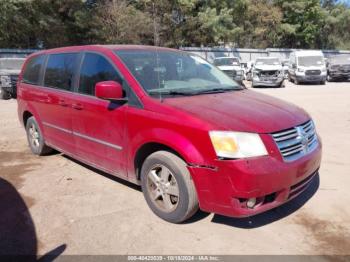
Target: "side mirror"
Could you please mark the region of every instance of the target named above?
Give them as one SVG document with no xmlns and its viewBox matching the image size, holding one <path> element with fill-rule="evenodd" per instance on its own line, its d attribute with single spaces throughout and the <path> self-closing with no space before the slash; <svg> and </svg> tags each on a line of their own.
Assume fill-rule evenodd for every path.
<svg viewBox="0 0 350 262">
<path fill-rule="evenodd" d="M 100 82 L 96 83 L 95 88 L 95 96 L 102 99 L 106 100 L 115 101 L 125 101 L 128 99 L 123 96 L 123 90 L 121 84 L 117 82 L 113 81 L 102 81 L 104 82 Z"/>
<path fill-rule="evenodd" d="M 292 66 L 293 69 L 296 69 L 297 68 L 295 63 L 293 63 Z"/>
</svg>

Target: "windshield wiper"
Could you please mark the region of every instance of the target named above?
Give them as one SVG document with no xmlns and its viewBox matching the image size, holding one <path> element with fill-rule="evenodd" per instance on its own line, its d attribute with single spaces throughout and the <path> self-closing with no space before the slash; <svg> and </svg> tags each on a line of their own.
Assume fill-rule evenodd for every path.
<svg viewBox="0 0 350 262">
<path fill-rule="evenodd" d="M 204 94 L 217 93 L 221 93 L 225 92 L 232 91 L 242 90 L 242 88 L 215 88 L 206 90 L 198 91 L 197 90 L 197 94 Z"/>
<path fill-rule="evenodd" d="M 180 95 L 187 96 L 194 95 L 197 93 L 193 92 L 180 91 L 172 90 L 165 90 L 163 91 L 149 91 L 149 94 L 152 95 Z"/>
</svg>

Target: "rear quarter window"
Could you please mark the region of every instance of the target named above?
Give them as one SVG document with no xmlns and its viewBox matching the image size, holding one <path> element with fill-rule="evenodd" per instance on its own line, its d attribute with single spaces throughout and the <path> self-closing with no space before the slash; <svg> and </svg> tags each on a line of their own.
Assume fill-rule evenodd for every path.
<svg viewBox="0 0 350 262">
<path fill-rule="evenodd" d="M 44 82 L 44 86 L 49 87 L 65 90 L 72 90 L 74 74 L 76 66 L 78 59 L 78 53 L 64 53 L 62 54 L 52 54 L 49 56 L 45 72 Z"/>
<path fill-rule="evenodd" d="M 43 55 L 39 55 L 31 58 L 30 57 L 24 69 L 22 81 L 25 83 L 36 85 L 40 84 L 39 83 L 40 77 L 40 72 L 45 59 L 45 56 Z"/>
</svg>

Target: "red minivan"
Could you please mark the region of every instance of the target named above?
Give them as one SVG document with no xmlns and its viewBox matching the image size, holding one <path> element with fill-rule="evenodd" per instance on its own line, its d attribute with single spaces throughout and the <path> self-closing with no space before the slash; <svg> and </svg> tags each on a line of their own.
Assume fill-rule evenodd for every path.
<svg viewBox="0 0 350 262">
<path fill-rule="evenodd" d="M 28 57 L 23 67 L 18 84 L 18 115 L 26 130 L 30 148 L 34 154 L 43 155 L 55 149 L 80 161 L 111 174 L 140 185 L 149 206 L 156 215 L 170 222 L 179 223 L 191 217 L 198 209 L 234 217 L 252 216 L 285 203 L 304 191 L 318 172 L 321 159 L 321 143 L 310 116 L 303 110 L 289 103 L 243 88 L 218 69 L 197 55 L 177 50 L 157 47 L 124 45 L 68 47 L 42 51 Z"/>
</svg>

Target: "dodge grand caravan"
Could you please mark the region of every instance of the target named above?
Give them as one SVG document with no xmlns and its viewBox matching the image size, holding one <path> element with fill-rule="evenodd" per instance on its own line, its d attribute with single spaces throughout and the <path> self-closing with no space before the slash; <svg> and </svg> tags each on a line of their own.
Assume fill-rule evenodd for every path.
<svg viewBox="0 0 350 262">
<path fill-rule="evenodd" d="M 276 207 L 292 199 L 305 190 L 317 174 L 321 159 L 321 143 L 312 120 L 305 111 L 289 103 L 243 88 L 214 66 L 196 55 L 172 49 L 141 46 L 83 46 L 48 50 L 32 54 L 25 62 L 18 82 L 18 115 L 25 128 L 30 148 L 34 154 L 43 155 L 54 149 L 94 167 L 137 184 L 141 185 L 146 202 L 155 214 L 168 221 L 178 223 L 191 217 L 198 209 L 234 217 L 251 216 Z"/>
</svg>

